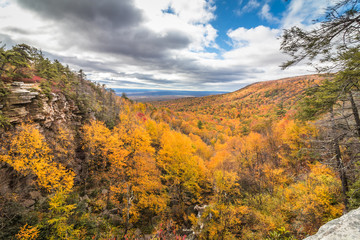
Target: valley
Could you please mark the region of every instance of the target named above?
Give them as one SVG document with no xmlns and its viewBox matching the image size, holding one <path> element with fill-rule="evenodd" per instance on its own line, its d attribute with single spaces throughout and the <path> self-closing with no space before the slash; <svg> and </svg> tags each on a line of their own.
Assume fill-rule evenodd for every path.
<svg viewBox="0 0 360 240">
<path fill-rule="evenodd" d="M 82 75 L 72 72 L 57 62 L 53 63 L 39 55 L 33 55 L 39 62 L 31 62 L 31 67 L 19 75 L 15 72 L 7 71 L 9 78 L 2 78 L 1 117 L 1 206 L 0 222 L 3 229 L 1 237 L 32 235 L 44 240 L 48 234 L 61 238 L 84 239 L 91 238 L 104 239 L 108 236 L 131 239 L 150 238 L 172 239 L 176 238 L 225 239 L 272 239 L 273 235 L 293 239 L 300 239 L 315 233 L 321 225 L 334 218 L 341 216 L 345 209 L 357 206 L 357 167 L 353 150 L 358 138 L 350 136 L 343 137 L 338 143 L 346 166 L 349 191 L 355 191 L 350 200 L 342 195 L 342 176 L 332 158 L 331 142 L 327 142 L 327 134 L 332 130 L 316 122 L 299 120 L 298 115 L 302 110 L 307 91 L 324 85 L 335 78 L 331 75 L 309 75 L 252 84 L 235 92 L 217 95 L 144 103 L 131 101 L 125 94 L 121 97 L 101 86 L 83 79 Z M 337 121 L 343 125 L 340 108 L 336 108 Z M 346 120 L 351 132 L 354 127 L 350 115 Z M 317 142 L 321 142 L 327 151 L 318 149 Z M 345 129 L 337 128 L 338 135 L 346 133 Z M 354 92 L 356 104 L 360 104 L 358 95 Z"/>
</svg>

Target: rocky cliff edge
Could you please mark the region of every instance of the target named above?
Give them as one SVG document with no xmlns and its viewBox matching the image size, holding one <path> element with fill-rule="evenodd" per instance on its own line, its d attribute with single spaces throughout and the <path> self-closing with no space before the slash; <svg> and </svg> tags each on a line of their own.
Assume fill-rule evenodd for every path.
<svg viewBox="0 0 360 240">
<path fill-rule="evenodd" d="M 316 234 L 305 239 L 306 240 L 355 240 L 360 239 L 360 208 L 353 210 L 339 218 L 333 220 L 329 222 L 322 226 Z"/>
</svg>

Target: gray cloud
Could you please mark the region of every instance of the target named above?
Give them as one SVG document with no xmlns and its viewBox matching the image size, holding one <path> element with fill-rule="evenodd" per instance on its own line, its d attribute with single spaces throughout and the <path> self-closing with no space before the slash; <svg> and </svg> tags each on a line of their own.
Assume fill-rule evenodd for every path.
<svg viewBox="0 0 360 240">
<path fill-rule="evenodd" d="M 6 34 L 1 34 L 0 32 L 0 38 L 1 46 L 5 44 L 6 49 L 7 48 L 17 44 L 16 41 L 15 41 L 11 38 L 12 37 Z"/>
<path fill-rule="evenodd" d="M 187 48 L 191 44 L 192 38 L 188 34 L 179 30 L 169 30 L 161 35 L 144 26 L 146 20 L 141 10 L 135 7 L 132 0 L 17 0 L 20 6 L 34 12 L 45 20 L 47 24 L 53 26 L 45 30 L 52 34 L 63 50 L 74 48 L 74 56 L 67 56 L 51 54 L 51 49 L 47 49 L 49 57 L 84 69 L 90 79 L 96 79 L 96 73 L 103 72 L 109 73 L 112 77 L 98 81 L 109 85 L 144 86 L 150 88 L 178 88 L 189 89 L 191 85 L 198 89 L 217 84 L 229 84 L 244 79 L 251 79 L 252 74 L 262 72 L 257 69 L 247 66 L 228 66 L 224 67 L 208 66 L 191 57 L 180 56 L 174 57 L 170 51 Z M 127 73 L 125 68 L 129 66 L 136 67 L 152 73 Z M 100 60 L 88 59 L 75 55 L 80 52 L 87 52 L 94 56 L 101 56 Z M 28 30 L 13 27 L 10 27 L 6 30 L 26 35 Z M 181 76 L 182 80 L 170 80 L 158 75 L 166 75 L 171 76 L 172 74 Z M 255 6 L 258 1 L 251 1 Z M 33 31 L 28 35 L 34 35 Z"/>
<path fill-rule="evenodd" d="M 100 62 L 83 59 L 73 56 L 69 57 L 65 56 L 60 56 L 51 54 L 47 52 L 43 52 L 46 56 L 50 56 L 51 59 L 56 59 L 60 61 L 60 62 L 64 62 L 68 64 L 75 65 L 77 68 L 82 69 L 86 72 L 94 71 L 112 73 L 116 74 L 117 72 L 118 71 L 114 70 L 114 66 L 110 64 L 106 63 L 107 64 Z"/>
<path fill-rule="evenodd" d="M 170 80 L 166 79 L 158 78 L 154 75 L 150 74 L 145 74 L 137 73 L 129 74 L 122 72 L 124 73 L 119 73 L 116 75 L 123 77 L 138 79 L 144 80 L 147 82 L 157 84 L 173 84 L 177 82 L 178 81 Z"/>
<path fill-rule="evenodd" d="M 184 33 L 173 31 L 167 32 L 166 36 L 160 36 L 144 28 L 138 28 L 129 30 L 114 32 L 111 34 L 103 30 L 100 31 L 90 38 L 96 41 L 88 41 L 89 48 L 102 52 L 105 52 L 115 54 L 120 54 L 133 57 L 140 60 L 161 58 L 168 50 L 185 48 L 190 42 L 189 38 Z"/>
<path fill-rule="evenodd" d="M 8 27 L 6 28 L 5 29 L 5 30 L 11 33 L 16 33 L 20 34 L 27 35 L 31 34 L 31 32 L 27 30 L 15 27 Z"/>
<path fill-rule="evenodd" d="M 131 1 L 125 0 L 80 0 L 35 0 L 17 0 L 20 5 L 26 8 L 34 11 L 46 18 L 73 24 L 75 25 L 81 22 L 87 22 L 90 26 L 97 27 L 101 26 L 110 27 L 113 29 L 138 25 L 142 20 L 141 10 L 135 8 Z"/>
<path fill-rule="evenodd" d="M 140 25 L 144 21 L 141 10 L 137 9 L 130 0 L 65 0 L 17 0 L 22 7 L 32 10 L 44 18 L 54 20 L 63 33 L 62 45 L 67 48 L 73 45 L 77 45 L 88 50 L 104 53 L 118 54 L 138 59 L 155 59 L 167 54 L 167 50 L 186 48 L 190 42 L 189 36 L 179 31 L 172 30 L 163 35 L 158 34 Z"/>
</svg>

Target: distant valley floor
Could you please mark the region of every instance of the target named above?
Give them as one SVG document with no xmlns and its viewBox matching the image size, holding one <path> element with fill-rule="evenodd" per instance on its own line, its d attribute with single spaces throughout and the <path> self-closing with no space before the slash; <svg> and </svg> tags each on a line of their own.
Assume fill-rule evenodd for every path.
<svg viewBox="0 0 360 240">
<path fill-rule="evenodd" d="M 174 90 L 168 90 L 146 89 L 122 89 L 116 88 L 118 89 L 113 89 L 116 93 L 116 94 L 120 96 L 121 96 L 124 92 L 128 98 L 132 100 L 142 102 L 159 101 L 170 100 L 189 97 L 200 97 L 204 96 L 221 94 L 228 93 L 224 91 L 196 91 Z"/>
</svg>

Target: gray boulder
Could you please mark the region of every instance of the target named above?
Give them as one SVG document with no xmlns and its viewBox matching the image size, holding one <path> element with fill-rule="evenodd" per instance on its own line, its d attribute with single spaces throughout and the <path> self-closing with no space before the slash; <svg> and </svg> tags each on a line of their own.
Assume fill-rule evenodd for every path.
<svg viewBox="0 0 360 240">
<path fill-rule="evenodd" d="M 360 239 L 360 208 L 353 210 L 346 214 L 323 225 L 315 235 L 308 237 L 304 240 L 351 240 Z"/>
</svg>

